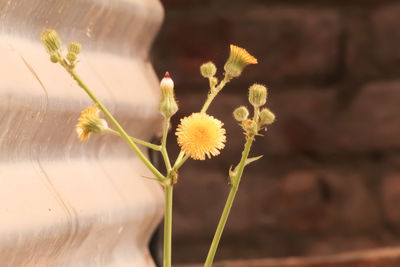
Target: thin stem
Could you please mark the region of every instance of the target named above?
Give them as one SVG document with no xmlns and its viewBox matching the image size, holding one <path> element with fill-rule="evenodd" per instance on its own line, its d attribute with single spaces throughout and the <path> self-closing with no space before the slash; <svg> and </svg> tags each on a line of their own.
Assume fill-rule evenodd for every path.
<svg viewBox="0 0 400 267">
<path fill-rule="evenodd" d="M 238 167 L 238 171 L 235 176 L 233 180 L 233 184 L 231 185 L 231 189 L 228 196 L 224 209 L 219 222 L 212 242 L 210 247 L 204 267 L 211 267 L 218 247 L 219 243 L 221 237 L 229 215 L 234 200 L 237 192 L 238 188 L 243 172 L 245 165 L 246 160 L 248 157 L 250 150 L 254 137 L 247 138 L 240 162 Z"/>
<path fill-rule="evenodd" d="M 170 118 L 165 118 L 164 121 L 164 126 L 162 140 L 161 149 L 161 153 L 163 157 L 166 167 L 168 173 L 169 173 L 172 167 L 170 162 L 166 147 L 167 136 L 168 134 L 168 130 L 170 122 Z"/>
<path fill-rule="evenodd" d="M 157 151 L 161 151 L 161 146 L 153 144 L 137 138 L 133 137 L 130 136 L 130 139 L 134 142 L 138 144 L 144 145 L 145 146 L 149 148 Z M 119 136 L 121 137 L 120 133 L 112 129 L 108 128 L 104 130 L 105 132 L 110 133 L 114 135 Z"/>
<path fill-rule="evenodd" d="M 208 95 L 207 99 L 202 108 L 200 112 L 201 113 L 205 113 L 213 100 L 217 95 L 230 80 L 230 78 L 226 76 L 225 76 L 223 80 L 220 82 L 216 88 L 210 88 L 210 92 Z"/>
<path fill-rule="evenodd" d="M 60 61 L 61 64 L 69 73 L 78 84 L 99 107 L 107 118 L 114 126 L 118 132 L 125 141 L 129 146 L 137 155 L 140 159 L 152 173 L 156 176 L 159 181 L 163 181 L 166 179 L 154 166 L 146 157 L 131 139 L 129 136 L 113 116 L 103 104 L 97 98 L 86 85 L 77 74 L 74 69 L 70 68 L 65 61 Z"/>
<path fill-rule="evenodd" d="M 174 165 L 172 170 L 175 171 L 177 171 L 186 161 L 189 157 L 188 155 L 184 155 L 184 157 L 183 157 L 178 161 L 177 161 L 175 165 Z"/>
<path fill-rule="evenodd" d="M 171 267 L 171 252 L 172 248 L 171 244 L 172 238 L 172 208 L 173 190 L 173 186 L 174 185 L 170 184 L 165 186 L 165 206 L 164 227 L 164 238 L 163 267 Z"/>
<path fill-rule="evenodd" d="M 254 109 L 254 113 L 253 120 L 255 122 L 257 122 L 258 117 L 259 113 L 259 107 L 255 107 Z"/>
</svg>

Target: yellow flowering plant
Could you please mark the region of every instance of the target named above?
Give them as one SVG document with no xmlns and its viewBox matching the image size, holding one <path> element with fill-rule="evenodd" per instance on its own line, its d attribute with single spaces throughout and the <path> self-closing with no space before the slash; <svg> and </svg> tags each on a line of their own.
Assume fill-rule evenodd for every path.
<svg viewBox="0 0 400 267">
<path fill-rule="evenodd" d="M 152 173 L 157 181 L 164 187 L 165 195 L 164 235 L 163 267 L 171 267 L 172 210 L 173 186 L 178 180 L 178 172 L 181 166 L 190 158 L 197 160 L 204 160 L 218 155 L 225 146 L 226 138 L 226 132 L 221 121 L 208 114 L 207 110 L 215 97 L 232 79 L 240 76 L 245 67 L 251 64 L 257 64 L 257 59 L 248 53 L 245 49 L 232 45 L 230 47 L 230 54 L 224 66 L 224 77 L 220 82 L 216 76 L 217 69 L 213 62 L 204 63 L 200 68 L 201 75 L 209 80 L 210 89 L 205 102 L 201 110 L 181 119 L 175 133 L 177 137 L 177 142 L 181 149 L 181 151 L 172 165 L 166 148 L 167 136 L 171 118 L 179 109 L 174 94 L 174 83 L 167 71 L 160 83 L 161 96 L 158 109 L 164 118 L 163 134 L 161 144 L 155 144 L 129 136 L 123 128 L 114 117 L 82 80 L 75 70 L 78 56 L 82 49 L 81 43 L 71 42 L 68 46 L 67 52 L 64 56 L 61 48 L 62 43 L 57 32 L 53 30 L 45 30 L 40 37 L 50 56 L 51 62 L 58 63 L 65 69 L 92 100 L 94 104 L 83 111 L 78 119 L 76 130 L 79 140 L 84 141 L 90 138 L 91 134 L 113 134 L 121 137 Z M 259 132 L 275 121 L 275 115 L 267 108 L 262 108 L 267 99 L 267 88 L 259 84 L 255 84 L 249 87 L 249 101 L 254 110 L 253 116 L 249 119 L 250 111 L 244 106 L 239 107 L 233 111 L 233 116 L 238 122 L 243 131 L 245 139 L 244 147 L 240 161 L 236 166 L 229 169 L 230 191 L 206 259 L 204 266 L 211 267 L 224 228 L 226 224 L 245 166 L 261 157 L 249 158 L 250 150 L 256 136 L 262 135 Z M 158 170 L 136 145 L 143 145 L 150 149 L 160 152 L 164 160 L 166 169 L 165 174 Z M 107 120 L 112 125 L 113 129 L 108 126 Z M 101 111 L 106 119 L 100 117 Z"/>
</svg>

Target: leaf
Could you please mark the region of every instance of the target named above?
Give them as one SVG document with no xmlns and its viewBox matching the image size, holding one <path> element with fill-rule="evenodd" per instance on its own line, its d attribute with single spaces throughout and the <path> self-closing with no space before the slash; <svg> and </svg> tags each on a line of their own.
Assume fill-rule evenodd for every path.
<svg viewBox="0 0 400 267">
<path fill-rule="evenodd" d="M 159 181 L 157 178 L 144 176 L 143 175 L 140 177 L 145 178 L 151 180 Z"/>
<path fill-rule="evenodd" d="M 254 157 L 253 157 L 246 159 L 245 163 L 245 167 L 246 166 L 251 163 L 263 157 L 263 155 L 260 156 Z"/>
</svg>

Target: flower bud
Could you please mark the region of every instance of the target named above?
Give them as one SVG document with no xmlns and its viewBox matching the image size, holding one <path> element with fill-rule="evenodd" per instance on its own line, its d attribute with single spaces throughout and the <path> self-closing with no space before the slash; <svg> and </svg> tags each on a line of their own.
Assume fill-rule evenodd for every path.
<svg viewBox="0 0 400 267">
<path fill-rule="evenodd" d="M 74 63 L 75 62 L 77 58 L 77 54 L 69 52 L 68 52 L 66 56 L 66 57 L 70 63 Z"/>
<path fill-rule="evenodd" d="M 52 53 L 58 52 L 62 45 L 61 40 L 58 34 L 55 30 L 47 29 L 42 33 L 41 38 L 42 43 L 44 44 L 49 54 L 54 54 Z"/>
<path fill-rule="evenodd" d="M 239 106 L 241 107 L 236 108 L 233 113 L 234 117 L 237 121 L 243 121 L 247 119 L 249 114 L 249 113 L 248 109 L 244 106 Z"/>
<path fill-rule="evenodd" d="M 250 64 L 256 64 L 258 63 L 256 58 L 255 58 L 251 55 L 244 49 L 233 45 L 230 45 L 230 55 L 227 61 L 224 66 L 225 74 L 226 75 L 231 78 L 238 77 L 242 72 L 245 67 Z"/>
<path fill-rule="evenodd" d="M 258 84 L 253 84 L 249 89 L 249 101 L 254 107 L 258 107 L 262 106 L 266 103 L 267 95 L 267 89 L 265 86 Z"/>
<path fill-rule="evenodd" d="M 254 121 L 250 119 L 247 119 L 242 122 L 242 127 L 245 131 L 247 136 L 248 135 L 253 135 L 253 136 L 257 134 L 258 129 L 257 125 Z"/>
<path fill-rule="evenodd" d="M 77 55 L 78 54 L 80 53 L 82 49 L 82 45 L 80 43 L 76 42 L 72 42 L 70 43 L 69 43 L 68 47 L 68 51 L 69 53 L 73 53 Z"/>
<path fill-rule="evenodd" d="M 201 75 L 206 78 L 212 78 L 216 73 L 217 69 L 213 62 L 208 62 L 203 64 L 202 64 L 200 68 Z"/>
<path fill-rule="evenodd" d="M 260 111 L 259 116 L 259 122 L 261 126 L 266 125 L 272 124 L 275 120 L 275 116 L 268 108 L 264 108 Z"/>
<path fill-rule="evenodd" d="M 212 77 L 210 81 L 210 86 L 211 88 L 215 87 L 218 83 L 218 78 L 216 77 Z"/>
<path fill-rule="evenodd" d="M 50 58 L 51 62 L 56 63 L 59 61 L 59 57 L 55 54 L 54 53 L 50 55 Z"/>
<path fill-rule="evenodd" d="M 163 79 L 161 80 L 160 85 L 161 93 L 161 97 L 159 105 L 159 110 L 162 115 L 167 118 L 169 118 L 175 114 L 177 112 L 178 108 L 174 95 L 174 85 L 173 81 L 170 77 L 168 72 L 167 71 Z"/>
</svg>

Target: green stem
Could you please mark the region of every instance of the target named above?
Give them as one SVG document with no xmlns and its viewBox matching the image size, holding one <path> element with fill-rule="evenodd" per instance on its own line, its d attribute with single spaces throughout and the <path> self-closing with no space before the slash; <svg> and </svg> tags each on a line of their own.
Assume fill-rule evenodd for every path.
<svg viewBox="0 0 400 267">
<path fill-rule="evenodd" d="M 168 134 L 168 130 L 170 122 L 170 118 L 165 118 L 164 121 L 164 126 L 162 140 L 161 149 L 161 153 L 163 157 L 168 174 L 169 173 L 172 167 L 170 162 L 166 147 L 167 136 Z"/>
<path fill-rule="evenodd" d="M 178 162 L 178 159 L 174 165 L 172 170 L 175 171 L 177 171 L 186 161 L 189 157 L 188 155 L 184 155 Z"/>
<path fill-rule="evenodd" d="M 172 208 L 173 190 L 173 186 L 174 185 L 170 184 L 165 186 L 165 206 L 164 227 L 164 246 L 163 267 L 171 267 L 171 252 L 172 248 L 171 244 L 172 238 Z"/>
<path fill-rule="evenodd" d="M 134 142 L 138 144 L 144 145 L 145 146 L 149 148 L 157 151 L 161 151 L 161 146 L 153 144 L 137 138 L 133 137 L 130 136 L 130 139 Z M 112 129 L 109 128 L 104 130 L 105 132 L 110 133 L 114 135 L 119 136 L 121 137 L 120 133 Z"/>
<path fill-rule="evenodd" d="M 146 157 L 131 139 L 130 137 L 120 125 L 117 121 L 104 105 L 97 98 L 86 85 L 77 74 L 74 69 L 72 69 L 68 66 L 66 62 L 60 61 L 61 65 L 67 70 L 72 77 L 78 84 L 98 106 L 102 111 L 109 121 L 113 124 L 117 131 L 129 146 L 137 155 L 140 159 L 152 173 L 156 176 L 159 181 L 163 181 L 166 179 L 154 166 Z"/>
<path fill-rule="evenodd" d="M 254 137 L 247 138 L 240 162 L 238 167 L 238 171 L 235 176 L 233 180 L 233 184 L 231 185 L 231 189 L 228 196 L 224 209 L 219 222 L 212 242 L 210 247 L 204 267 L 211 267 L 218 247 L 219 243 L 221 237 L 226 223 L 234 200 L 237 192 L 238 188 L 245 166 L 246 160 L 247 160 Z"/>
<path fill-rule="evenodd" d="M 164 267 L 171 267 L 171 261 L 172 239 L 172 210 L 173 188 L 173 176 L 171 164 L 169 158 L 166 147 L 168 131 L 169 126 L 170 122 L 170 118 L 164 118 L 164 126 L 161 147 L 161 153 L 163 157 L 167 171 L 167 175 L 168 183 L 164 185 L 165 195 L 165 204 L 164 227 L 164 233 L 163 264 Z"/>
<path fill-rule="evenodd" d="M 218 85 L 215 89 L 213 88 L 211 88 L 206 101 L 203 106 L 200 112 L 201 113 L 205 113 L 213 100 L 217 95 L 230 80 L 230 78 L 226 76 L 224 78 Z"/>
</svg>

